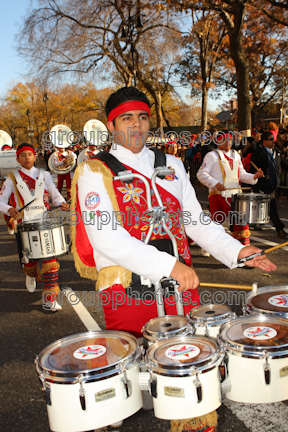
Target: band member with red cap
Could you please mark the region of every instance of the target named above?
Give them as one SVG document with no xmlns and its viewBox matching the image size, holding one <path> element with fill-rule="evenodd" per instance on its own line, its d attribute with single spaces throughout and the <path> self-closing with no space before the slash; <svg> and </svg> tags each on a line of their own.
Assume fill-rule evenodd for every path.
<svg viewBox="0 0 288 432">
<path fill-rule="evenodd" d="M 93 157 L 99 153 L 99 150 L 98 150 L 96 145 L 89 144 L 88 147 L 88 148 L 85 152 L 83 158 L 83 162 L 88 161 L 86 160 L 91 160 Z"/>
<path fill-rule="evenodd" d="M 191 265 L 191 259 L 186 234 L 223 263 L 231 268 L 237 267 L 237 260 L 261 250 L 252 246 L 246 247 L 225 232 L 223 227 L 212 222 L 208 224 L 201 224 L 202 210 L 181 160 L 171 155 L 166 155 L 166 166 L 175 169 L 175 175 L 167 175 L 164 179 L 156 178 L 157 187 L 165 207 L 171 232 L 176 238 L 180 259 L 150 244 L 143 243 L 149 230 L 149 222 L 143 216 L 147 209 L 146 189 L 142 180 L 135 178 L 130 184 L 117 180 L 113 180 L 113 169 L 97 158 L 81 164 L 77 169 L 73 178 L 71 210 L 76 210 L 82 218 L 78 224 L 72 226 L 72 247 L 76 268 L 82 276 L 97 280 L 96 289 L 100 289 L 107 329 L 127 331 L 137 336 L 141 336 L 141 329 L 148 320 L 157 316 L 157 306 L 155 301 L 149 303 L 130 295 L 136 283 L 138 292 L 145 288 L 139 281 L 140 276 L 158 282 L 164 277 L 171 277 L 178 281 L 180 293 L 186 291 L 187 303 L 184 307 L 185 314 L 194 306 L 200 304 L 197 289 L 199 280 Z M 151 177 L 154 172 L 155 154 L 145 146 L 147 133 L 150 128 L 150 104 L 146 96 L 135 88 L 125 87 L 112 94 L 106 103 L 107 126 L 113 136 L 114 141 L 110 153 L 128 170 L 143 175 L 151 186 Z M 247 266 L 256 266 L 269 271 L 276 268 L 265 256 L 247 262 Z M 156 241 L 168 237 L 159 223 L 154 227 L 152 239 Z M 168 300 L 165 305 L 166 314 L 176 314 L 175 300 L 170 306 Z M 122 220 L 117 224 L 114 215 L 121 212 Z M 151 193 L 152 205 L 157 205 L 155 194 Z M 188 216 L 183 220 L 183 214 Z"/>
<path fill-rule="evenodd" d="M 62 167 L 64 168 L 70 165 L 72 159 L 76 159 L 76 155 L 72 150 L 66 149 L 62 147 L 56 147 L 56 151 L 52 154 L 53 160 L 53 165 L 57 168 Z M 63 174 L 58 174 L 58 180 L 57 187 L 60 193 L 61 193 L 64 183 L 64 179 L 66 183 L 67 199 L 69 201 L 71 197 L 71 176 L 70 171 Z"/>
<path fill-rule="evenodd" d="M 241 191 L 241 181 L 253 185 L 257 183 L 258 178 L 263 176 L 262 169 L 253 174 L 247 173 L 243 167 L 240 156 L 237 151 L 231 149 L 232 145 L 232 136 L 228 133 L 220 132 L 215 139 L 218 148 L 207 153 L 197 174 L 197 177 L 200 182 L 209 188 L 209 207 L 212 219 L 219 223 L 224 223 L 225 219 L 231 209 L 231 197 Z M 250 245 L 250 233 L 248 224 L 244 221 L 239 223 L 232 221 L 233 229 L 232 236 L 240 241 L 244 245 Z"/>
<path fill-rule="evenodd" d="M 59 206 L 64 211 L 68 210 L 69 206 L 58 191 L 50 174 L 42 169 L 39 169 L 34 166 L 36 159 L 36 154 L 32 145 L 23 142 L 17 149 L 17 160 L 21 165 L 21 169 L 15 171 L 9 174 L 2 188 L 0 198 L 0 210 L 7 217 L 16 221 L 22 221 L 41 220 L 44 211 L 50 209 L 49 204 L 49 194 L 51 195 L 52 201 L 55 206 Z M 41 272 L 37 261 L 30 260 L 24 267 L 24 271 L 26 275 L 26 288 L 32 294 L 36 288 L 36 281 L 41 282 L 41 274 L 43 275 L 44 289 L 43 296 L 47 305 L 51 305 L 51 310 L 55 311 L 62 308 L 56 301 L 57 292 L 59 291 L 58 278 L 59 263 L 56 258 L 43 261 Z M 20 212 L 18 210 L 29 202 L 36 197 L 35 206 L 29 206 Z"/>
</svg>

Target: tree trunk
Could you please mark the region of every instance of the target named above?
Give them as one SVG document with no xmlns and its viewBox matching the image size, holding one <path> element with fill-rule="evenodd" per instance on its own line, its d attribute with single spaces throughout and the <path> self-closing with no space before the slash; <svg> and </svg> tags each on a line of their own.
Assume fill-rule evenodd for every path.
<svg viewBox="0 0 288 432">
<path fill-rule="evenodd" d="M 227 25 L 229 37 L 230 53 L 235 65 L 236 71 L 237 89 L 238 111 L 238 127 L 239 131 L 245 131 L 249 137 L 251 133 L 251 118 L 250 95 L 249 70 L 249 62 L 243 46 L 243 22 L 246 11 L 246 6 L 240 1 L 235 1 L 234 8 L 234 18 L 233 25 L 231 25 L 231 21 L 227 20 L 226 16 L 222 16 Z"/>
<path fill-rule="evenodd" d="M 201 110 L 202 108 L 201 117 L 201 131 L 203 131 L 207 130 L 207 112 L 208 94 L 208 90 L 207 86 L 205 82 L 203 82 L 202 87 L 202 103 Z"/>
</svg>

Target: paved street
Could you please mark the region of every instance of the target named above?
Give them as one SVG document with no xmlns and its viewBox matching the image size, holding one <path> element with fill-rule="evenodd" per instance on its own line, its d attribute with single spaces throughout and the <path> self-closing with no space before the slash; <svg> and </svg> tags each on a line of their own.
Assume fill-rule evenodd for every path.
<svg viewBox="0 0 288 432">
<path fill-rule="evenodd" d="M 43 309 L 41 295 L 41 283 L 34 294 L 27 293 L 24 282 L 25 278 L 20 268 L 14 236 L 9 236 L 2 216 L 0 226 L 0 307 L 1 311 L 0 320 L 1 333 L 0 338 L 0 381 L 1 385 L 0 402 L 0 428 L 2 432 L 49 432 L 49 427 L 46 409 L 34 363 L 35 356 L 49 344 L 63 337 L 87 331 L 87 323 L 96 322 L 103 330 L 105 327 L 103 312 L 93 304 L 84 306 L 89 313 L 75 310 L 71 304 L 63 299 L 63 309 L 55 314 Z M 287 402 L 254 406 L 250 405 L 234 403 L 225 399 L 219 410 L 219 427 L 216 432 L 271 432 L 281 432 L 288 431 L 287 421 L 288 411 Z M 271 253 L 270 258 L 278 267 L 276 271 L 270 274 L 258 269 L 228 269 L 213 258 L 203 258 L 199 246 L 193 246 L 191 252 L 194 266 L 202 282 L 215 282 L 245 284 L 258 283 L 259 287 L 264 286 L 287 284 L 287 267 L 288 247 Z M 155 418 L 152 410 L 141 410 L 127 420 L 119 430 L 120 432 L 169 431 L 170 422 Z M 75 269 L 71 253 L 59 259 L 61 265 L 60 272 L 60 288 L 69 287 L 76 292 L 94 291 L 93 283 L 80 277 Z M 265 249 L 281 242 L 272 226 L 260 232 L 251 230 L 253 244 Z M 232 300 L 231 309 L 241 315 L 241 296 L 238 290 L 226 290 L 227 301 Z M 288 227 L 288 201 L 280 198 L 278 201 L 280 217 Z M 207 189 L 196 186 L 197 195 L 205 210 L 207 207 Z M 216 290 L 201 287 L 200 292 L 209 291 L 211 299 Z M 232 292 L 238 294 L 238 305 L 236 296 L 231 296 Z M 249 393 L 249 383 L 245 384 Z"/>
</svg>

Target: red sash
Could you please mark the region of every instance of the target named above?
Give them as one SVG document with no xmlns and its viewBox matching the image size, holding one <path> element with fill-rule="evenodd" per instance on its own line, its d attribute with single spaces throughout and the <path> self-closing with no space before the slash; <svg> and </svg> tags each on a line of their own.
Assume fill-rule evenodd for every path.
<svg viewBox="0 0 288 432">
<path fill-rule="evenodd" d="M 119 180 L 112 182 L 120 211 L 125 216 L 124 227 L 132 236 L 144 242 L 148 232 L 149 226 L 147 222 L 147 203 L 146 190 L 143 181 L 139 179 L 134 179 L 133 183 L 127 184 Z M 188 243 L 182 218 L 182 212 L 180 204 L 176 198 L 170 193 L 157 184 L 157 187 L 165 207 L 165 211 L 169 216 L 166 221 L 168 227 L 176 238 L 179 254 L 185 261 L 189 267 L 192 263 Z M 93 250 L 88 238 L 82 218 L 79 202 L 77 190 L 77 195 L 76 210 L 81 218 L 76 227 L 76 233 L 75 244 L 79 257 L 84 264 L 90 267 L 95 267 L 93 255 Z M 156 225 L 151 236 L 151 240 L 166 238 L 170 238 L 161 225 Z M 151 198 L 153 207 L 159 205 L 153 192 Z M 128 166 L 124 166 L 136 174 L 138 172 Z M 151 190 L 151 180 L 145 177 L 149 183 Z"/>
<path fill-rule="evenodd" d="M 223 152 L 224 156 L 228 162 L 232 172 L 233 169 L 233 159 L 229 157 L 225 154 Z M 239 167 L 238 169 L 238 177 L 240 183 L 240 178 Z"/>
</svg>

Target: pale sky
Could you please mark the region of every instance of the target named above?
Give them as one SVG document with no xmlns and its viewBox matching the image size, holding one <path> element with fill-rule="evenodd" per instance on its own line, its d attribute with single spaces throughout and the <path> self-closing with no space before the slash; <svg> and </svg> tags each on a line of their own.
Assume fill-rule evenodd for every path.
<svg viewBox="0 0 288 432">
<path fill-rule="evenodd" d="M 0 0 L 1 10 L 0 39 L 0 56 L 1 60 L 0 75 L 0 97 L 5 95 L 6 91 L 14 84 L 18 82 L 25 82 L 24 73 L 25 75 L 24 63 L 22 59 L 18 54 L 15 48 L 16 44 L 15 37 L 19 29 L 19 25 L 29 8 L 30 4 L 30 0 Z M 216 109 L 218 104 L 222 103 L 223 100 L 217 101 L 209 99 L 209 105 L 210 109 Z"/>
</svg>

